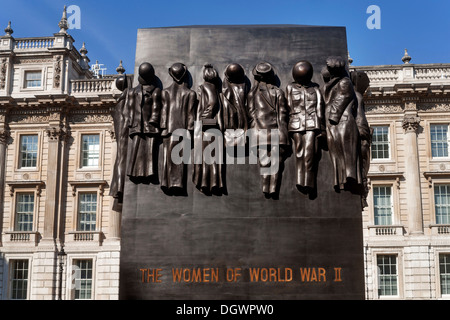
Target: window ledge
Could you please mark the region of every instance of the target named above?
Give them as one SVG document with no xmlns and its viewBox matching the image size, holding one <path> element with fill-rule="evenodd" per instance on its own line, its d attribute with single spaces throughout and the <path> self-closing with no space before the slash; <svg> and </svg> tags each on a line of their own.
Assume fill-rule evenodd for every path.
<svg viewBox="0 0 450 320">
<path fill-rule="evenodd" d="M 6 231 L 5 234 L 8 238 L 9 235 L 9 239 L 6 239 L 11 242 L 18 243 L 33 243 L 37 245 L 39 238 L 39 232 L 35 231 Z"/>
<path fill-rule="evenodd" d="M 85 243 L 88 242 L 95 243 L 101 245 L 101 244 L 103 240 L 103 232 L 101 231 L 72 231 L 68 233 L 68 241 L 75 242 L 81 242 Z"/>
<path fill-rule="evenodd" d="M 369 225 L 371 226 L 367 226 L 369 233 L 370 236 L 403 236 L 404 234 L 404 229 L 403 225 Z"/>
<path fill-rule="evenodd" d="M 450 235 L 450 224 L 430 224 L 429 227 L 431 230 L 431 234 L 436 235 Z"/>
</svg>

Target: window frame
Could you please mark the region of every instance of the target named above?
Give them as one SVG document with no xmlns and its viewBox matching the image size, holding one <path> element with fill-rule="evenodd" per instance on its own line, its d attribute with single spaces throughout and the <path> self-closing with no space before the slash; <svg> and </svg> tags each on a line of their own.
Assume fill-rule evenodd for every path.
<svg viewBox="0 0 450 320">
<path fill-rule="evenodd" d="M 72 295 L 73 300 L 93 300 L 94 296 L 93 295 L 94 289 L 93 291 L 94 279 L 94 264 L 93 259 L 87 258 L 82 259 L 76 258 L 78 259 L 73 259 L 72 263 L 72 267 L 73 267 L 75 272 L 74 275 L 75 287 L 73 291 L 73 297 Z M 77 290 L 77 281 L 90 281 L 90 293 L 89 291 L 90 297 L 88 298 L 76 298 Z M 90 269 L 91 276 L 89 279 L 88 277 L 84 278 L 77 278 L 77 273 L 81 273 L 76 271 L 80 270 L 79 269 L 78 262 L 82 262 L 80 261 L 86 262 L 90 262 Z"/>
<path fill-rule="evenodd" d="M 102 231 L 102 208 L 103 196 L 105 181 L 93 181 L 92 183 L 88 183 L 84 184 L 83 182 L 79 183 L 75 182 L 68 182 L 72 186 L 73 204 L 73 219 L 72 232 L 77 232 L 96 233 Z M 96 220 L 95 224 L 96 226 L 95 230 L 89 231 L 82 231 L 78 229 L 79 223 L 79 212 L 80 194 L 84 193 L 96 193 L 97 195 Z"/>
<path fill-rule="evenodd" d="M 442 274 L 440 268 L 441 262 L 440 264 L 440 259 L 442 255 L 448 256 L 448 262 L 449 270 L 447 274 L 450 277 L 450 252 L 446 251 L 442 252 L 437 252 L 436 255 L 436 265 L 437 263 L 436 272 L 437 272 L 436 279 L 438 279 L 437 284 L 437 289 L 438 295 L 436 296 L 446 299 L 450 298 L 450 278 L 449 280 L 448 279 L 449 283 L 448 293 L 444 294 L 442 291 L 442 280 L 441 278 Z"/>
<path fill-rule="evenodd" d="M 31 65 L 24 68 L 19 68 L 19 72 L 21 76 L 22 81 L 20 81 L 20 86 L 19 90 L 23 92 L 40 91 L 44 91 L 46 87 L 46 77 L 47 67 L 45 66 L 35 65 Z M 40 72 L 41 74 L 41 85 L 37 87 L 27 87 L 27 82 L 26 77 L 27 73 L 31 73 L 29 72 Z"/>
<path fill-rule="evenodd" d="M 432 161 L 449 161 L 450 159 L 450 123 L 447 121 L 430 121 L 427 126 L 428 135 L 427 138 L 428 142 L 427 144 L 429 152 L 429 159 Z M 435 157 L 433 157 L 433 152 L 431 134 L 432 132 L 431 127 L 438 125 L 447 126 L 447 156 Z"/>
<path fill-rule="evenodd" d="M 96 131 L 90 130 L 82 131 L 80 130 L 77 135 L 78 142 L 77 145 L 77 157 L 76 162 L 77 160 L 76 166 L 77 170 L 82 171 L 101 171 L 103 167 L 104 144 L 104 136 L 102 131 Z M 99 139 L 98 164 L 97 166 L 83 166 L 83 135 L 98 135 Z"/>
<path fill-rule="evenodd" d="M 371 264 L 372 266 L 373 290 L 374 298 L 381 300 L 399 300 L 403 299 L 404 293 L 404 273 L 403 269 L 404 263 L 403 258 L 404 260 L 403 249 L 401 248 L 389 248 L 391 249 L 383 248 L 371 248 L 372 252 L 371 256 L 372 260 Z M 378 267 L 377 258 L 380 255 L 395 255 L 397 258 L 397 295 L 387 296 L 379 295 Z"/>
<path fill-rule="evenodd" d="M 27 131 L 21 131 L 16 134 L 16 140 L 19 142 L 16 144 L 15 161 L 15 169 L 18 171 L 40 171 L 41 167 L 41 163 L 42 143 L 41 135 L 39 132 L 33 131 L 25 132 Z M 37 136 L 37 141 L 36 162 L 36 166 L 34 167 L 22 167 L 21 163 L 22 158 L 21 157 L 22 137 L 25 136 Z"/>
<path fill-rule="evenodd" d="M 30 300 L 31 298 L 32 281 L 33 267 L 33 259 L 32 255 L 28 254 L 25 255 L 21 254 L 5 254 L 4 258 L 5 258 L 3 266 L 3 279 L 5 279 L 3 289 L 3 297 L 8 300 L 14 300 L 18 301 L 23 300 Z M 28 266 L 27 289 L 27 295 L 26 299 L 12 299 L 12 271 L 13 265 L 11 263 L 18 260 L 28 260 Z"/>
<path fill-rule="evenodd" d="M 385 298 L 398 297 L 399 295 L 399 269 L 398 256 L 395 254 L 377 254 L 376 256 L 377 282 L 377 296 L 380 298 Z M 382 276 L 378 262 L 378 257 L 394 257 L 395 259 L 395 264 L 396 272 L 394 275 L 390 274 L 386 276 L 394 276 L 396 281 L 396 294 L 380 294 L 381 286 L 381 276 Z"/>
<path fill-rule="evenodd" d="M 392 142 L 394 141 L 391 127 L 393 127 L 389 124 L 381 123 L 380 124 L 376 123 L 370 125 L 370 128 L 381 127 L 387 127 L 388 139 L 387 143 L 388 145 L 388 153 L 389 157 L 387 158 L 373 158 L 373 147 L 372 149 L 373 143 L 373 138 L 372 136 L 371 150 L 370 155 L 371 161 L 378 162 L 388 162 L 393 161 L 393 151 Z"/>
<path fill-rule="evenodd" d="M 67 283 L 66 288 L 66 296 L 70 300 L 75 300 L 75 292 L 76 288 L 75 277 L 75 272 L 77 269 L 76 265 L 76 261 L 83 260 L 92 260 L 92 274 L 91 299 L 78 299 L 81 300 L 96 300 L 97 284 L 97 255 L 93 254 L 73 253 L 67 255 L 66 282 Z"/>
<path fill-rule="evenodd" d="M 380 227 L 387 226 L 391 227 L 400 226 L 400 221 L 401 221 L 399 216 L 400 212 L 399 208 L 400 202 L 399 196 L 400 183 L 398 179 L 396 181 L 395 177 L 389 177 L 377 176 L 370 178 L 369 187 L 369 193 L 367 199 L 369 211 L 369 218 L 368 227 Z M 392 218 L 392 225 L 376 225 L 375 222 L 374 192 L 374 187 L 379 187 L 382 186 L 391 186 L 391 196 Z"/>
<path fill-rule="evenodd" d="M 16 191 L 14 195 L 14 216 L 13 231 L 16 232 L 35 232 L 36 230 L 35 224 L 36 216 L 36 212 L 37 196 L 35 191 L 33 190 L 25 191 L 25 188 L 24 190 Z M 18 220 L 20 212 L 18 210 L 18 199 L 20 195 L 24 195 L 25 194 L 29 194 L 33 195 L 33 209 L 31 213 L 32 214 L 31 225 L 31 230 L 19 230 L 18 225 L 19 221 Z"/>
<path fill-rule="evenodd" d="M 39 212 L 40 193 L 41 191 L 42 185 L 39 181 L 27 184 L 21 185 L 15 185 L 12 190 L 11 199 L 12 216 L 10 220 L 10 231 L 15 232 L 30 232 L 32 233 L 37 232 L 37 223 Z M 17 206 L 16 208 L 17 200 L 17 195 L 21 193 L 33 193 L 34 197 L 33 220 L 32 225 L 33 226 L 31 231 L 20 231 L 16 230 L 17 212 Z M 10 184 L 10 188 L 12 187 Z"/>
<path fill-rule="evenodd" d="M 32 69 L 34 70 L 25 70 L 24 73 L 24 80 L 23 87 L 26 89 L 38 89 L 42 88 L 43 80 L 43 74 L 42 70 L 36 70 Z M 27 79 L 27 76 L 30 74 L 39 74 L 39 78 L 41 79 Z M 28 86 L 28 81 L 39 81 L 39 85 L 37 86 Z"/>
<path fill-rule="evenodd" d="M 94 189 L 96 190 L 81 190 L 77 192 L 76 201 L 77 201 L 76 208 L 76 224 L 75 231 L 82 232 L 96 232 L 100 230 L 98 229 L 99 223 L 99 194 L 98 189 Z M 94 230 L 81 230 L 80 226 L 81 220 L 81 214 L 80 209 L 81 197 L 87 194 L 95 194 L 96 198 L 95 219 L 95 226 Z"/>
<path fill-rule="evenodd" d="M 394 188 L 392 184 L 375 184 L 373 185 L 372 186 L 372 196 L 373 216 L 373 224 L 376 226 L 391 226 L 395 225 L 394 208 Z M 390 201 L 390 217 L 391 221 L 390 224 L 377 224 L 376 221 L 376 217 L 375 196 L 375 189 L 377 188 L 389 188 L 390 190 L 390 197 L 389 195 Z"/>
<path fill-rule="evenodd" d="M 430 189 L 432 210 L 433 216 L 431 220 L 432 220 L 435 225 L 450 225 L 450 202 L 449 205 L 448 223 L 438 223 L 437 218 L 436 202 L 435 195 L 436 195 L 435 190 L 436 186 L 448 186 L 450 189 L 450 181 L 446 179 L 447 180 L 443 180 L 433 181 L 433 182 Z"/>
</svg>

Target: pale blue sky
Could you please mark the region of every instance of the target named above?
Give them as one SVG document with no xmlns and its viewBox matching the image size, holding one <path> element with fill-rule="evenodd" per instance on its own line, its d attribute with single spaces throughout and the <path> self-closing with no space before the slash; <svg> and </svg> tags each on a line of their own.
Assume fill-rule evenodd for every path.
<svg viewBox="0 0 450 320">
<path fill-rule="evenodd" d="M 426 1 L 410 0 L 314 0 L 285 0 L 271 1 L 265 0 L 189 1 L 185 0 L 157 1 L 130 0 L 126 1 L 84 0 L 1 0 L 0 23 L 1 35 L 9 20 L 12 20 L 13 37 L 49 36 L 59 31 L 58 25 L 64 5 L 77 5 L 81 12 L 81 29 L 72 29 L 68 31 L 76 41 L 75 46 L 79 49 L 84 41 L 92 64 L 97 60 L 107 66 L 107 73 L 114 73 L 120 59 L 128 72 L 133 72 L 137 30 L 139 28 L 191 25 L 256 24 L 296 24 L 336 26 L 345 26 L 347 31 L 348 46 L 355 65 L 401 64 L 405 47 L 413 58 L 411 63 L 450 63 L 450 0 L 430 0 Z M 370 5 L 377 5 L 381 10 L 381 29 L 369 30 L 365 22 L 371 15 L 365 12 Z"/>
</svg>

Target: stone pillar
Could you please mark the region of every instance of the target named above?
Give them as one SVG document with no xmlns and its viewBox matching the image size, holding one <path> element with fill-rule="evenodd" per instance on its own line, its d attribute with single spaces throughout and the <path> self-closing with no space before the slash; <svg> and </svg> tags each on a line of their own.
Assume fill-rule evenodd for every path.
<svg viewBox="0 0 450 320">
<path fill-rule="evenodd" d="M 423 233 L 422 199 L 421 198 L 420 171 L 420 166 L 418 153 L 417 130 L 419 128 L 420 118 L 415 111 L 413 112 L 406 111 L 405 114 L 402 125 L 405 131 L 405 176 L 407 192 L 407 206 L 409 230 L 409 234 L 419 234 Z"/>
<path fill-rule="evenodd" d="M 0 229 L 3 224 L 4 204 L 5 177 L 6 175 L 6 153 L 7 145 L 10 135 L 9 131 L 4 128 L 0 131 Z M 0 246 L 2 245 L 1 243 L 2 239 L 0 235 Z"/>
<path fill-rule="evenodd" d="M 66 140 L 67 133 L 61 121 L 61 113 L 60 108 L 50 108 L 50 117 L 49 126 L 46 130 L 48 138 L 48 155 L 47 172 L 46 189 L 45 210 L 44 225 L 43 240 L 52 240 L 58 238 L 58 233 L 57 224 L 59 221 L 61 189 L 61 179 L 64 169 L 61 163 L 63 149 L 63 145 Z"/>
</svg>

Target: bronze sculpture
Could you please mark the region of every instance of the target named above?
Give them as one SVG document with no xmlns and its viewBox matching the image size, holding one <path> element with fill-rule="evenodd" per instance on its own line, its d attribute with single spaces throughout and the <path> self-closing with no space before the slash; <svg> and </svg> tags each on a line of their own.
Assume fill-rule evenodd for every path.
<svg viewBox="0 0 450 320">
<path fill-rule="evenodd" d="M 281 174 L 284 162 L 288 154 L 290 144 L 289 140 L 287 127 L 288 123 L 288 114 L 286 106 L 286 101 L 284 92 L 275 85 L 276 77 L 272 65 L 266 62 L 261 62 L 254 67 L 253 72 L 255 83 L 248 95 L 249 126 L 252 130 L 253 137 L 250 137 L 250 148 L 256 149 L 260 167 L 267 169 L 276 161 L 277 163 L 275 170 L 271 170 L 261 173 L 262 179 L 262 190 L 266 197 L 278 198 L 279 186 L 281 179 Z M 273 145 L 273 138 L 278 138 Z"/>
<path fill-rule="evenodd" d="M 222 148 L 223 144 L 222 134 L 224 126 L 223 124 L 222 107 L 220 96 L 220 79 L 217 72 L 212 65 L 208 64 L 204 66 L 203 77 L 205 82 L 199 86 L 198 95 L 198 105 L 196 113 L 195 143 L 201 144 L 201 154 L 200 165 L 195 161 L 192 180 L 197 188 L 206 194 L 222 194 L 224 187 L 223 168 L 222 164 L 223 160 Z M 214 141 L 218 142 L 219 150 L 213 150 L 217 153 L 213 155 L 204 152 Z M 216 135 L 211 129 L 219 130 Z M 219 138 L 219 142 L 214 140 Z"/>
<path fill-rule="evenodd" d="M 174 163 L 172 157 L 172 151 L 181 141 L 173 133 L 178 129 L 189 130 L 191 137 L 194 129 L 195 109 L 197 100 L 195 91 L 191 90 L 187 85 L 188 69 L 183 63 L 174 63 L 169 69 L 169 73 L 173 80 L 171 85 L 162 91 L 162 109 L 160 126 L 162 131 L 161 135 L 163 139 L 163 158 L 161 180 L 161 186 L 165 192 L 178 194 L 179 193 L 184 194 L 185 190 L 186 170 L 186 163 Z"/>
<path fill-rule="evenodd" d="M 128 126 L 127 117 L 128 119 L 127 104 L 128 90 L 131 89 L 131 84 L 129 84 L 129 77 L 122 75 L 116 79 L 116 87 L 122 92 L 117 101 L 117 103 L 113 113 L 114 129 L 116 137 L 117 153 L 114 168 L 113 176 L 110 188 L 110 195 L 117 199 L 118 203 L 123 203 L 123 194 L 125 181 L 126 165 L 127 152 L 129 135 L 128 134 Z"/>
<path fill-rule="evenodd" d="M 149 62 L 144 62 L 139 67 L 138 71 L 139 75 L 138 80 L 139 84 L 134 88 L 128 91 L 126 120 L 128 124 L 128 132 L 131 146 L 129 150 L 127 165 L 127 174 L 131 180 L 140 181 L 151 179 L 157 179 L 158 142 L 157 141 L 159 133 L 159 124 L 161 109 L 161 89 L 154 84 L 155 80 L 155 74 L 153 66 Z"/>
<path fill-rule="evenodd" d="M 315 188 L 316 173 L 319 157 L 319 139 L 322 137 L 325 130 L 324 113 L 324 104 L 322 95 L 317 84 L 311 81 L 313 74 L 313 68 L 310 62 L 306 61 L 300 61 L 292 68 L 292 75 L 295 81 L 286 87 L 287 104 L 289 112 L 289 120 L 288 131 L 293 143 L 293 151 L 296 161 L 296 182 L 298 190 L 304 193 L 311 193 Z"/>
<path fill-rule="evenodd" d="M 272 65 L 266 62 L 259 63 L 253 68 L 254 84 L 250 91 L 243 67 L 236 63 L 229 64 L 224 71 L 225 77 L 222 84 L 215 67 L 205 64 L 203 72 L 204 83 L 198 87 L 198 97 L 188 84 L 188 68 L 182 63 L 174 63 L 168 70 L 174 82 L 162 91 L 156 84 L 155 70 L 149 62 L 141 63 L 138 70 L 138 85 L 132 89 L 129 77 L 121 76 L 116 80 L 116 87 L 123 92 L 118 99 L 114 113 L 114 123 L 117 140 L 117 156 L 109 193 L 121 203 L 124 191 L 124 179 L 127 175 L 134 183 L 160 180 L 162 190 L 168 194 L 185 194 L 187 163 L 175 163 L 172 158 L 174 150 L 182 141 L 176 132 L 179 128 L 191 134 L 188 138 L 198 135 L 201 154 L 201 162 L 194 162 L 192 180 L 195 186 L 204 194 L 223 194 L 226 190 L 224 161 L 207 162 L 205 149 L 211 150 L 212 143 L 218 143 L 219 160 L 223 160 L 222 148 L 235 147 L 248 137 L 250 150 L 257 156 L 262 174 L 262 190 L 266 197 L 278 198 L 284 162 L 293 151 L 295 158 L 296 187 L 300 191 L 311 196 L 316 189 L 317 170 L 322 148 L 328 149 L 333 167 L 334 186 L 337 191 L 357 186 L 363 197 L 362 202 L 365 207 L 368 190 L 367 177 L 370 161 L 371 132 L 365 114 L 363 96 L 369 85 L 369 78 L 362 72 L 347 73 L 344 60 L 340 57 L 329 57 L 321 74 L 325 82 L 321 92 L 317 83 L 312 82 L 313 67 L 309 61 L 299 61 L 292 69 L 293 82 L 286 86 L 286 96 L 276 83 L 277 76 Z M 158 168 L 159 147 L 162 142 L 163 160 Z M 226 136 L 227 129 L 239 135 Z M 188 149 L 182 149 L 183 154 L 190 153 L 191 143 Z M 277 162 L 276 169 L 272 170 L 273 162 Z M 201 124 L 197 133 L 195 124 Z M 158 178 L 158 169 L 162 170 Z"/>
<path fill-rule="evenodd" d="M 248 122 L 247 97 L 249 90 L 249 86 L 246 80 L 245 72 L 242 66 L 236 63 L 231 63 L 226 68 L 224 72 L 223 88 L 222 89 L 223 118 L 224 130 L 231 129 L 231 130 L 225 131 L 225 145 L 230 146 L 245 145 L 245 131 L 247 130 Z"/>
<path fill-rule="evenodd" d="M 362 175 L 360 159 L 359 134 L 356 122 L 356 118 L 358 103 L 354 89 L 345 67 L 345 61 L 340 57 L 329 57 L 326 62 L 330 78 L 324 85 L 325 113 L 327 132 L 327 140 L 328 148 L 334 171 L 334 186 L 337 191 L 345 189 L 354 190 L 362 183 Z"/>
<path fill-rule="evenodd" d="M 369 76 L 363 71 L 353 71 L 351 74 L 351 79 L 353 83 L 358 103 L 356 121 L 360 137 L 361 151 L 363 186 L 362 201 L 363 207 L 369 206 L 366 201 L 369 189 L 368 186 L 368 177 L 367 177 L 370 165 L 370 160 L 371 156 L 370 151 L 370 146 L 372 142 L 373 128 L 370 128 L 365 113 L 365 109 L 363 96 L 370 84 Z"/>
</svg>

